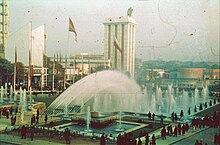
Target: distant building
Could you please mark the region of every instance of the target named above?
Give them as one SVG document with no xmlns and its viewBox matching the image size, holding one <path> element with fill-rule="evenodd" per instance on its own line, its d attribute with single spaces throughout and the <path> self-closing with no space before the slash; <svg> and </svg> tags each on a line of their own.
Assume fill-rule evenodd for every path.
<svg viewBox="0 0 220 145">
<path fill-rule="evenodd" d="M 0 11 L 1 9 L 0 16 L 0 56 L 1 58 L 5 58 L 5 49 L 6 39 L 9 35 L 9 28 L 10 24 L 9 26 L 10 22 L 9 24 L 10 19 L 9 14 L 9 0 L 0 0 Z"/>
<path fill-rule="evenodd" d="M 129 72 L 132 77 L 134 77 L 135 57 L 135 29 L 136 21 L 131 16 L 109 18 L 105 20 L 104 25 L 104 59 L 109 60 L 110 60 L 110 67 L 114 69 L 123 71 L 124 72 Z"/>
<path fill-rule="evenodd" d="M 207 69 L 204 73 L 204 79 L 215 80 L 220 80 L 220 69 Z"/>
<path fill-rule="evenodd" d="M 203 80 L 203 74 L 205 70 L 205 68 L 180 68 L 178 69 L 177 70 L 177 78 L 180 79 L 199 79 Z"/>
<path fill-rule="evenodd" d="M 105 69 L 110 67 L 110 63 L 108 60 L 104 60 L 104 55 L 90 55 L 87 53 L 80 53 L 82 54 L 75 55 L 67 58 L 64 56 L 50 57 L 50 58 L 52 62 L 55 58 L 55 61 L 62 65 L 63 68 L 65 68 L 66 79 L 68 80 L 72 80 L 74 78 L 71 78 L 75 75 L 81 74 L 82 75 L 87 75 L 91 73 L 95 72 L 98 67 Z"/>
</svg>

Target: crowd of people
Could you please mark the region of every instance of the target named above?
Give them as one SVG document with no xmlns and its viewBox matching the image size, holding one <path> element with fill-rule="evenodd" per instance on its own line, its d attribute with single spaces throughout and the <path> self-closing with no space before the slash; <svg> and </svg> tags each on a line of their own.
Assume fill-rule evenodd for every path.
<svg viewBox="0 0 220 145">
<path fill-rule="evenodd" d="M 17 107 L 13 109 L 12 107 L 3 107 L 5 108 L 0 108 L 0 119 L 3 115 L 4 117 L 5 115 L 8 120 L 9 118 L 13 113 L 14 112 L 15 114 L 16 115 L 18 111 L 18 108 Z M 13 111 L 13 110 L 14 110 L 14 111 Z"/>
<path fill-rule="evenodd" d="M 208 116 L 208 114 L 204 115 L 206 116 L 202 118 L 196 118 L 192 119 L 192 127 L 196 128 L 199 127 L 199 128 L 207 126 L 210 127 L 215 127 L 213 128 L 220 127 L 220 112 L 215 111 L 213 115 L 212 116 Z"/>
</svg>

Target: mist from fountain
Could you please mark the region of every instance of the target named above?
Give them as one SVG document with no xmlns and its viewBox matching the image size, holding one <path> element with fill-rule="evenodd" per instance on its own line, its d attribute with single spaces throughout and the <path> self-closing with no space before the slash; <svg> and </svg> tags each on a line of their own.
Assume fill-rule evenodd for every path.
<svg viewBox="0 0 220 145">
<path fill-rule="evenodd" d="M 151 103 L 151 112 L 154 112 L 155 114 L 156 110 L 156 98 L 154 94 L 152 94 Z"/>
<path fill-rule="evenodd" d="M 100 112 L 112 112 L 121 110 L 126 111 L 137 112 L 141 112 L 141 109 L 144 108 L 144 112 L 149 109 L 145 102 L 145 106 L 137 107 L 135 106 L 143 105 L 143 100 L 146 97 L 142 94 L 140 86 L 133 80 L 129 78 L 121 72 L 111 71 L 104 71 L 100 72 L 94 73 L 85 77 L 71 86 L 51 103 L 51 105 L 47 108 L 46 113 L 50 114 L 54 110 L 58 108 L 63 108 L 68 100 L 68 106 L 81 106 L 81 112 L 85 112 L 88 105 L 95 111 Z M 122 105 L 118 104 L 121 97 L 123 100 Z M 105 104 L 106 100 L 111 100 L 106 103 Z M 83 100 L 83 105 L 81 104 Z M 111 98 L 108 97 L 111 96 Z"/>
<path fill-rule="evenodd" d="M 206 86 L 207 87 L 203 87 L 201 95 L 203 99 L 203 102 L 206 102 L 207 101 L 208 91 L 208 87 Z"/>
<path fill-rule="evenodd" d="M 162 91 L 160 87 L 156 86 L 156 101 L 157 105 L 163 107 L 162 95 Z"/>
<path fill-rule="evenodd" d="M 197 105 L 198 104 L 199 94 L 199 90 L 196 88 L 194 92 L 194 104 Z"/>
<path fill-rule="evenodd" d="M 173 110 L 176 103 L 176 102 L 173 95 L 174 91 L 172 87 L 172 85 L 168 85 L 167 96 L 167 114 L 170 114 Z"/>
<path fill-rule="evenodd" d="M 67 118 L 68 114 L 68 107 L 67 102 L 64 107 L 64 114 Z"/>
<path fill-rule="evenodd" d="M 10 99 L 9 97 L 9 103 L 13 103 L 12 99 L 13 93 L 13 88 L 11 84 L 10 89 L 10 97 L 9 95 Z"/>
<path fill-rule="evenodd" d="M 19 104 L 22 105 L 23 101 L 23 92 L 21 86 L 20 89 L 20 95 Z"/>
<path fill-rule="evenodd" d="M 26 89 L 24 89 L 23 94 L 23 98 L 22 98 L 24 110 L 26 112 L 27 111 L 26 106 L 27 102 L 26 97 Z"/>
<path fill-rule="evenodd" d="M 187 111 L 189 106 L 188 107 L 189 101 L 189 96 L 187 91 L 183 90 L 183 98 L 182 96 L 183 100 L 184 101 L 182 101 L 184 105 L 183 107 L 185 112 Z"/>
<path fill-rule="evenodd" d="M 7 98 L 7 83 L 5 83 L 5 95 Z"/>
<path fill-rule="evenodd" d="M 176 91 L 176 97 L 180 96 L 179 95 L 179 88 L 177 86 Z"/>
<path fill-rule="evenodd" d="M 4 94 L 4 89 L 2 85 L 1 87 L 1 97 L 0 102 L 4 102 L 3 98 Z"/>
<path fill-rule="evenodd" d="M 90 126 L 91 118 L 90 106 L 87 107 L 87 111 L 86 124 L 86 130 L 84 131 L 88 132 L 91 132 L 93 130 L 90 130 Z"/>
<path fill-rule="evenodd" d="M 18 101 L 17 100 L 17 93 L 15 88 L 14 90 L 14 102 Z"/>
</svg>

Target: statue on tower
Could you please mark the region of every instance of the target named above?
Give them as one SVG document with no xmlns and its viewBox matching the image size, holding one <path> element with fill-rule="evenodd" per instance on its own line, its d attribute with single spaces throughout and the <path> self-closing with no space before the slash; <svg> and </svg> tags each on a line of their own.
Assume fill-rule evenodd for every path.
<svg viewBox="0 0 220 145">
<path fill-rule="evenodd" d="M 131 6 L 130 8 L 128 8 L 127 12 L 127 16 L 132 17 L 133 10 Z"/>
</svg>

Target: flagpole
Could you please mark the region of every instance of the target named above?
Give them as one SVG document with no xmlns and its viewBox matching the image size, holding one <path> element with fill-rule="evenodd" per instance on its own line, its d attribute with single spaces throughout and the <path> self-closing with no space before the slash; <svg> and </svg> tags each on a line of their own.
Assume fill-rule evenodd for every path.
<svg viewBox="0 0 220 145">
<path fill-rule="evenodd" d="M 55 63 L 55 53 L 54 56 L 52 68 L 52 91 L 54 91 L 54 69 L 55 65 L 54 67 Z"/>
<path fill-rule="evenodd" d="M 14 74 L 13 87 L 15 91 L 16 81 L 16 76 L 17 68 L 16 70 L 17 60 L 17 47 L 15 47 L 15 57 L 14 70 Z"/>
<path fill-rule="evenodd" d="M 31 68 L 32 60 L 31 56 L 32 58 L 31 52 L 32 54 L 32 20 L 30 23 L 30 30 L 31 28 L 30 35 L 30 44 L 29 57 L 29 61 L 28 74 L 28 92 L 31 86 Z"/>
</svg>

